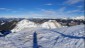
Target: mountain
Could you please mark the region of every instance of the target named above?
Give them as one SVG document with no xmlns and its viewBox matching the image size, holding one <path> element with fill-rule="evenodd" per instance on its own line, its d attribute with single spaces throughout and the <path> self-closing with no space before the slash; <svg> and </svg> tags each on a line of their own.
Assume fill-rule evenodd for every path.
<svg viewBox="0 0 85 48">
<path fill-rule="evenodd" d="M 73 19 L 78 20 L 85 20 L 85 16 L 80 16 L 76 17 L 71 18 Z"/>
<path fill-rule="evenodd" d="M 50 21 L 44 22 L 41 26 L 43 27 L 41 28 L 46 28 L 51 29 L 58 28 L 62 27 L 61 24 L 60 25 L 57 21 L 53 20 L 48 20 Z"/>
<path fill-rule="evenodd" d="M 21 20 L 21 21 L 17 23 L 15 27 L 12 31 L 15 32 L 22 30 L 26 28 L 33 28 L 38 26 L 35 24 L 35 23 L 25 19 L 23 20 Z"/>
<path fill-rule="evenodd" d="M 23 19 L 25 20 L 22 20 L 16 24 L 15 28 L 11 31 L 16 32 L 17 32 L 27 28 L 45 28 L 49 29 L 58 28 L 62 27 L 61 24 L 60 25 L 57 21 L 53 20 L 50 20 L 41 24 L 36 23 L 28 20 L 27 19 Z"/>
<path fill-rule="evenodd" d="M 84 37 L 85 33 L 84 29 L 85 27 L 84 25 L 76 25 L 78 26 L 66 27 L 52 29 L 38 28 L 27 28 L 15 33 L 11 33 L 4 37 L 0 37 L 0 48 L 33 48 L 34 46 L 34 45 L 39 47 L 40 48 L 84 48 L 85 35 Z M 33 37 L 37 36 L 36 37 L 36 38 Z M 36 44 L 37 42 L 37 46 Z"/>
</svg>

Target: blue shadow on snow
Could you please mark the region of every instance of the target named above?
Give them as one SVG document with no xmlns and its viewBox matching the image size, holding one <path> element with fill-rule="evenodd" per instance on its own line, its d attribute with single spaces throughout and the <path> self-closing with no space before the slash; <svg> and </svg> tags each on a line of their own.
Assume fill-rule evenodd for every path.
<svg viewBox="0 0 85 48">
<path fill-rule="evenodd" d="M 80 36 L 71 36 L 71 35 L 65 35 L 65 34 L 55 31 L 54 32 L 55 32 L 61 35 L 62 36 L 64 37 L 72 38 L 72 39 L 85 39 L 85 37 L 82 36 L 80 37 Z M 53 30 L 52 30 L 53 31 Z"/>
<path fill-rule="evenodd" d="M 38 45 L 37 38 L 37 34 L 38 33 L 34 32 L 33 37 L 33 48 L 39 48 Z"/>
</svg>

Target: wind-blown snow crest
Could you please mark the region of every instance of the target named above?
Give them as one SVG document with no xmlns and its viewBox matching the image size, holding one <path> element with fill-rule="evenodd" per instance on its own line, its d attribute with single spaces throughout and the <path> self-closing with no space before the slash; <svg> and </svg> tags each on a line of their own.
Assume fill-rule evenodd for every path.
<svg viewBox="0 0 85 48">
<path fill-rule="evenodd" d="M 33 34 L 36 30 L 37 35 L 38 45 L 39 48 L 84 48 L 85 35 L 85 31 L 84 30 L 85 26 L 83 25 L 76 25 L 78 26 L 66 27 L 53 29 L 49 29 L 35 28 L 29 28 L 31 29 L 28 28 L 18 32 L 14 33 L 12 33 L 8 35 L 5 37 L 0 37 L 0 48 L 33 48 Z"/>
</svg>

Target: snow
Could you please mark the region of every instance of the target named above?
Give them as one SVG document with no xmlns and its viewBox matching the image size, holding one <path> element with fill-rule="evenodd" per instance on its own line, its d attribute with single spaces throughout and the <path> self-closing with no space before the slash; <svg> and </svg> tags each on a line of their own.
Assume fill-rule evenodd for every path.
<svg viewBox="0 0 85 48">
<path fill-rule="evenodd" d="M 2 23 L 0 24 L 2 25 L 6 23 L 4 22 Z"/>
<path fill-rule="evenodd" d="M 43 27 L 41 28 L 49 28 L 47 29 L 59 28 L 61 27 L 61 23 L 60 25 L 57 21 L 53 20 L 49 20 L 48 22 L 44 22 L 41 26 Z"/>
<path fill-rule="evenodd" d="M 39 48 L 84 48 L 85 35 L 84 37 L 85 33 L 84 35 L 85 31 L 84 30 L 85 26 L 83 25 L 76 25 L 78 26 L 66 27 L 52 29 L 38 28 L 28 28 L 21 30 L 21 31 L 9 34 L 8 35 L 4 37 L 0 37 L 0 48 L 33 48 L 33 34 L 36 30 L 37 36 L 37 40 Z"/>
<path fill-rule="evenodd" d="M 85 16 L 80 16 L 76 17 L 71 18 L 73 19 L 79 20 L 82 19 L 80 20 L 85 20 Z"/>
<path fill-rule="evenodd" d="M 37 24 L 31 21 L 25 19 L 17 23 L 16 27 L 11 31 L 13 32 L 17 32 L 27 28 L 42 28 L 51 29 L 58 28 L 62 27 L 61 24 L 60 25 L 57 21 L 53 20 L 49 20 L 48 22 L 45 22 L 41 24 Z"/>
<path fill-rule="evenodd" d="M 35 24 L 35 23 L 25 19 L 19 22 L 18 23 L 14 29 L 11 31 L 16 32 L 17 32 L 23 29 L 28 28 L 33 28 L 38 26 Z"/>
</svg>

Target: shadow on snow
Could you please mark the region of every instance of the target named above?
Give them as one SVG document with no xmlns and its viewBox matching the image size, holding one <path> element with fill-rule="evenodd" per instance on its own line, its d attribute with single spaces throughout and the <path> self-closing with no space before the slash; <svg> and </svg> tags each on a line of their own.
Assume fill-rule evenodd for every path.
<svg viewBox="0 0 85 48">
<path fill-rule="evenodd" d="M 37 34 L 38 33 L 34 32 L 33 37 L 33 48 L 39 48 L 38 45 L 37 38 Z"/>
<path fill-rule="evenodd" d="M 70 38 L 75 39 L 85 39 L 85 37 L 81 36 L 80 38 L 80 36 L 76 36 L 66 35 L 62 33 L 52 30 L 50 31 L 53 31 L 61 35 L 61 36 Z"/>
</svg>

